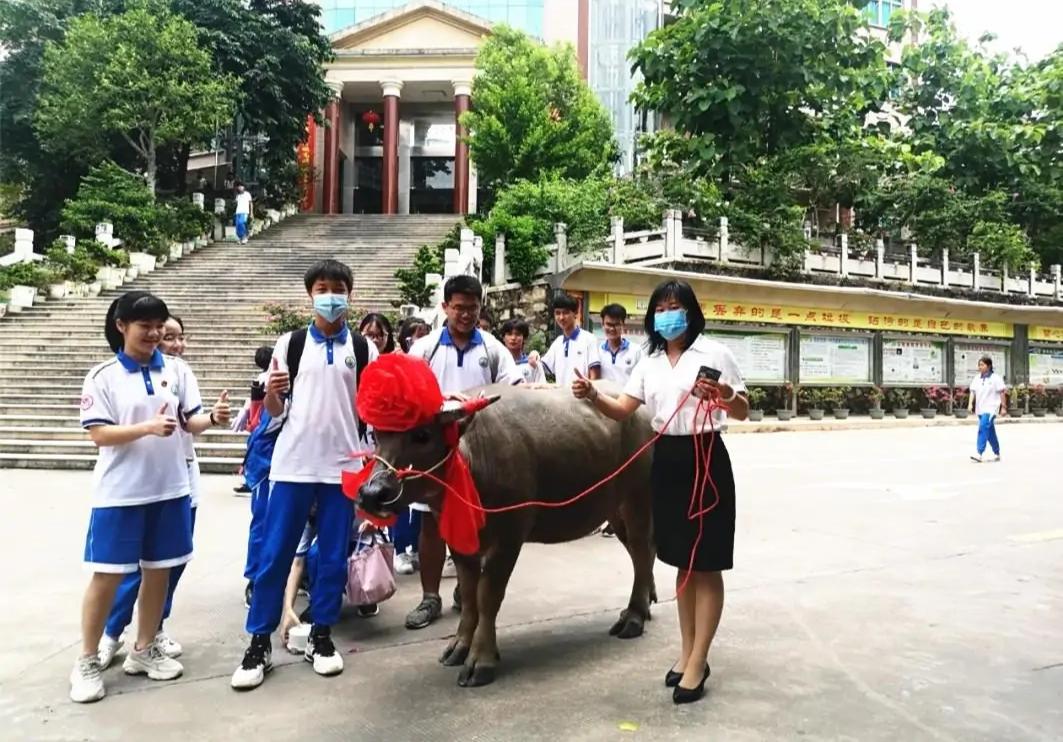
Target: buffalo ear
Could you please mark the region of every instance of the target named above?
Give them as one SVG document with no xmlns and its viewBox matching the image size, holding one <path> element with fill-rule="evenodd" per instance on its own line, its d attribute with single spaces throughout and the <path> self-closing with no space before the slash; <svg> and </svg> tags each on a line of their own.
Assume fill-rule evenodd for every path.
<svg viewBox="0 0 1063 742">
<path fill-rule="evenodd" d="M 459 423 L 461 434 L 472 420 L 476 412 L 485 408 L 498 401 L 502 397 L 498 395 L 490 395 L 492 396 L 475 398 L 459 403 L 448 403 L 446 407 L 436 415 L 436 421 L 440 426 L 445 426 L 455 422 Z"/>
</svg>

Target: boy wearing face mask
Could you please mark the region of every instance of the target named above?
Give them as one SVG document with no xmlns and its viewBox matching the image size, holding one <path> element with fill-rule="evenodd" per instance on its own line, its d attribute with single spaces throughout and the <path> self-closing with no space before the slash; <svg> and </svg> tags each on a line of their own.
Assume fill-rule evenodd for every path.
<svg viewBox="0 0 1063 742">
<path fill-rule="evenodd" d="M 271 418 L 285 418 L 271 460 L 269 504 L 246 628 L 252 640 L 230 682 L 235 689 L 251 689 L 260 685 L 271 666 L 271 635 L 280 623 L 286 580 L 311 508 L 316 505 L 318 532 L 319 561 L 313 585 L 312 628 L 305 655 L 318 674 L 327 676 L 341 673 L 344 661 L 332 642 L 330 628 L 338 620 L 346 578 L 346 562 L 354 505 L 341 491 L 341 468 L 360 469 L 360 462 L 348 460 L 351 452 L 366 449 L 355 407 L 360 356 L 370 362 L 379 356 L 375 346 L 349 330 L 346 323 L 348 302 L 354 281 L 349 267 L 331 259 L 313 264 L 303 279 L 314 308 L 314 318 L 307 330 L 282 335 L 274 349 L 264 405 Z M 298 357 L 297 374 L 291 367 Z"/>
</svg>

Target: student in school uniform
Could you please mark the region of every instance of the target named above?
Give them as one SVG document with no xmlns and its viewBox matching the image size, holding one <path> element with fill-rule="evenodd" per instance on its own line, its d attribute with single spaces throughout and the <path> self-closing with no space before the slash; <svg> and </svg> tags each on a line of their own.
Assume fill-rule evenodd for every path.
<svg viewBox="0 0 1063 742">
<path fill-rule="evenodd" d="M 298 546 L 312 508 L 316 508 L 319 565 L 310 591 L 317 597 L 312 604 L 313 625 L 304 656 L 318 674 L 329 677 L 343 671 L 343 659 L 332 641 L 331 628 L 339 618 L 346 575 L 346 559 L 353 517 L 353 503 L 341 492 L 341 469 L 358 469 L 361 463 L 350 454 L 367 446 L 354 404 L 360 367 L 378 358 L 376 346 L 350 331 L 346 322 L 353 277 L 349 267 L 332 259 L 314 263 L 304 276 L 304 284 L 313 306 L 314 318 L 308 328 L 281 336 L 275 347 L 264 406 L 271 418 L 287 417 L 277 437 L 271 461 L 270 489 L 263 537 L 245 629 L 252 636 L 241 663 L 230 680 L 233 689 L 257 688 L 272 667 L 271 635 L 280 625 L 285 587 Z"/>
<path fill-rule="evenodd" d="M 530 335 L 530 329 L 528 323 L 520 317 L 506 320 L 501 327 L 501 334 L 503 343 L 514 359 L 518 373 L 526 384 L 545 383 L 546 378 L 542 363 L 532 363 L 524 351 L 524 347 Z"/>
<path fill-rule="evenodd" d="M 136 636 L 122 667 L 127 674 L 145 674 L 152 680 L 171 680 L 183 674 L 182 664 L 165 654 L 156 640 L 168 591 L 171 568 L 186 564 L 192 557 L 191 486 L 186 446 L 179 429 L 195 436 L 228 417 L 228 402 L 220 401 L 210 413 L 203 413 L 198 382 L 186 363 L 176 357 L 165 357 L 158 349 L 170 311 L 162 300 L 146 292 L 133 290 L 119 297 L 110 305 L 105 322 L 105 336 L 116 357 L 91 369 L 83 385 L 80 420 L 100 452 L 94 470 L 93 504 L 83 557 L 93 573 L 82 604 L 82 648 L 70 676 L 70 698 L 76 702 L 93 702 L 105 696 L 99 653 L 101 637 L 118 589 L 126 575 L 141 570 Z"/>
<path fill-rule="evenodd" d="M 609 304 L 600 311 L 606 341 L 601 346 L 601 378 L 616 383 L 622 387 L 627 383 L 635 367 L 642 358 L 642 347 L 638 344 L 632 344 L 628 338 L 624 337 L 624 327 L 627 317 L 626 309 L 620 304 Z"/>
<path fill-rule="evenodd" d="M 556 338 L 540 362 L 545 366 L 546 372 L 552 375 L 558 385 L 567 386 L 578 378 L 577 372 L 587 379 L 594 380 L 601 378 L 601 359 L 599 345 L 595 336 L 580 329 L 577 323 L 578 304 L 575 299 L 565 294 L 559 294 L 554 301 L 554 318 L 562 334 Z"/>
<path fill-rule="evenodd" d="M 430 365 L 444 395 L 459 395 L 466 390 L 494 383 L 520 383 L 521 379 L 511 354 L 497 339 L 479 328 L 482 305 L 483 287 L 473 276 L 461 275 L 450 278 L 444 286 L 443 309 L 447 318 L 446 324 L 414 343 L 409 352 L 410 356 L 422 358 Z M 426 507 L 414 503 L 411 508 L 422 510 L 419 544 L 419 564 L 423 596 L 421 602 L 406 616 L 407 629 L 420 629 L 428 626 L 442 615 L 442 600 L 439 592 L 446 555 L 445 544 L 440 535 L 436 515 Z"/>
<path fill-rule="evenodd" d="M 975 412 L 979 423 L 975 453 L 970 458 L 978 464 L 986 460 L 984 455 L 988 443 L 993 453 L 993 461 L 1000 461 L 1000 448 L 995 426 L 996 416 L 1005 416 L 1007 412 L 1007 396 L 1006 385 L 1002 377 L 994 372 L 992 358 L 984 355 L 978 362 L 979 373 L 971 380 L 968 406 L 969 410 Z"/>
<path fill-rule="evenodd" d="M 121 636 L 131 621 L 135 603 L 141 582 L 140 569 L 125 576 L 119 587 L 100 642 L 99 655 L 101 668 L 108 668 L 122 645 Z M 184 563 L 171 568 L 163 614 L 154 640 L 164 655 L 176 659 L 184 652 L 181 644 L 172 639 L 162 626 L 171 613 L 175 590 L 185 568 Z M 191 526 L 194 533 L 200 490 L 200 471 L 194 448 L 194 436 L 179 428 L 174 435 L 180 437 L 184 448 L 190 486 Z M 159 349 L 166 357 L 183 358 L 186 346 L 183 321 L 172 315 L 165 323 Z M 227 392 L 223 392 L 222 398 L 214 410 L 214 420 L 220 425 L 227 423 L 230 416 Z"/>
<path fill-rule="evenodd" d="M 598 411 L 615 420 L 625 420 L 644 403 L 651 413 L 653 431 L 664 434 L 655 443 L 651 476 L 654 529 L 658 560 L 677 568 L 677 586 L 686 585 L 677 598 L 681 644 L 678 661 L 665 675 L 665 686 L 673 689 L 673 702 L 680 705 L 701 700 L 709 673 L 708 654 L 722 615 L 724 600 L 723 571 L 732 569 L 735 526 L 735 484 L 730 458 L 719 428 L 728 416 L 740 421 L 748 416 L 746 388 L 733 354 L 725 345 L 701 336 L 706 322 L 694 291 L 685 281 L 667 281 L 659 285 L 649 299 L 645 322 L 649 350 L 618 397 L 601 392 L 586 379 L 578 379 L 571 385 L 575 397 L 588 400 Z M 709 416 L 698 412 L 699 399 L 713 399 L 722 407 Z M 707 478 L 702 479 L 698 450 L 707 451 L 712 446 Z M 702 366 L 720 373 L 718 381 L 698 377 Z M 709 512 L 693 519 L 690 514 L 700 506 Z"/>
</svg>

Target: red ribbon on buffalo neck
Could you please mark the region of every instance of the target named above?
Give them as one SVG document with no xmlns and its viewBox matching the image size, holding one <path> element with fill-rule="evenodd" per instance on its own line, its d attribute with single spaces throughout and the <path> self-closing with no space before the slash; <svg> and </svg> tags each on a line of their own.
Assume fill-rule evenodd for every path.
<svg viewBox="0 0 1063 742">
<path fill-rule="evenodd" d="M 444 400 L 437 381 L 429 366 L 423 360 L 400 354 L 389 354 L 368 365 L 363 373 L 357 392 L 356 405 L 360 419 L 382 432 L 403 432 L 432 422 L 440 411 Z M 458 554 L 472 555 L 479 552 L 479 532 L 486 520 L 479 494 L 466 461 L 459 448 L 459 424 L 453 421 L 443 427 L 444 442 L 449 453 L 440 478 L 446 485 L 443 489 L 439 528 L 444 541 Z M 377 462 L 373 460 L 357 472 L 343 471 L 342 476 L 342 490 L 347 497 L 356 500 L 360 488 L 371 476 Z M 378 527 L 393 525 L 398 517 L 380 519 L 359 509 L 360 515 Z M 472 414 L 486 405 L 486 400 L 472 400 L 463 405 L 467 413 Z M 399 479 L 425 474 L 411 469 L 402 469 L 395 472 Z"/>
</svg>

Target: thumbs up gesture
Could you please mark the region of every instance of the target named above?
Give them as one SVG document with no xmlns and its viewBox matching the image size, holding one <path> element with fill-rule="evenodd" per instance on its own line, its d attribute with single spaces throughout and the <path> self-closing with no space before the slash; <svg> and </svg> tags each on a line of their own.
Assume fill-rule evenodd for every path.
<svg viewBox="0 0 1063 742">
<path fill-rule="evenodd" d="M 229 423 L 231 416 L 231 410 L 229 402 L 229 394 L 228 390 L 223 390 L 218 400 L 213 406 L 211 416 L 213 424 L 223 426 Z"/>
<path fill-rule="evenodd" d="M 146 424 L 149 432 L 149 434 L 161 437 L 167 437 L 173 434 L 177 427 L 178 423 L 177 418 L 169 414 L 169 403 L 165 403 L 161 405 L 154 418 Z"/>
<path fill-rule="evenodd" d="M 289 377 L 289 373 L 285 370 L 281 370 L 277 359 L 273 357 L 271 370 L 266 385 L 266 393 L 278 396 L 282 396 L 288 392 L 290 384 Z"/>
</svg>

